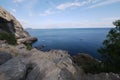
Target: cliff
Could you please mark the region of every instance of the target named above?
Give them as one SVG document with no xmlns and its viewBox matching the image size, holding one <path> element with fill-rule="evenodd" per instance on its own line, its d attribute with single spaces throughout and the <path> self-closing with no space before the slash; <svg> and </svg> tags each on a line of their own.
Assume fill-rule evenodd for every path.
<svg viewBox="0 0 120 80">
<path fill-rule="evenodd" d="M 24 30 L 22 26 L 16 18 L 7 11 L 1 7 L 0 8 L 0 32 L 5 32 L 13 34 L 17 40 L 17 43 L 31 43 L 37 40 L 37 38 L 33 37 L 30 36 L 29 33 Z"/>
</svg>

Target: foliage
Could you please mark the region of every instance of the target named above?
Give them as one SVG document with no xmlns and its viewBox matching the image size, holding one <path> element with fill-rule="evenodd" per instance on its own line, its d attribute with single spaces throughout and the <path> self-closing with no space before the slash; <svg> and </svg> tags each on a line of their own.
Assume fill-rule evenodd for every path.
<svg viewBox="0 0 120 80">
<path fill-rule="evenodd" d="M 77 55 L 72 57 L 73 62 L 79 66 L 79 67 L 83 69 L 85 73 L 94 73 L 92 74 L 96 73 L 100 73 L 101 72 L 101 68 L 100 65 L 102 64 L 93 58 L 91 58 L 88 56 Z"/>
<path fill-rule="evenodd" d="M 32 45 L 30 44 L 25 44 L 26 48 L 26 49 L 31 50 L 32 49 Z"/>
<path fill-rule="evenodd" d="M 103 63 L 104 65 L 103 64 L 104 68 L 109 68 L 105 71 L 119 72 L 120 72 L 120 20 L 118 20 L 112 23 L 117 27 L 111 29 L 108 34 L 106 38 L 103 42 L 103 46 L 98 50 L 100 54 L 101 53 L 103 55 L 104 59 Z"/>
<path fill-rule="evenodd" d="M 16 45 L 17 43 L 16 39 L 14 34 L 4 32 L 0 32 L 0 40 L 7 40 L 7 43 L 12 45 Z"/>
<path fill-rule="evenodd" d="M 90 59 L 88 56 L 87 58 L 78 56 L 77 57 L 73 57 L 73 59 L 74 63 L 75 63 L 79 66 L 83 68 L 81 69 L 85 70 L 83 71 L 87 73 L 91 73 L 95 74 L 93 73 L 109 72 L 120 73 L 120 20 L 118 20 L 112 23 L 117 27 L 111 29 L 106 37 L 107 38 L 103 41 L 103 45 L 99 50 L 98 48 L 98 52 L 102 54 L 103 58 L 103 61 L 99 62 L 97 62 L 93 59 Z"/>
</svg>

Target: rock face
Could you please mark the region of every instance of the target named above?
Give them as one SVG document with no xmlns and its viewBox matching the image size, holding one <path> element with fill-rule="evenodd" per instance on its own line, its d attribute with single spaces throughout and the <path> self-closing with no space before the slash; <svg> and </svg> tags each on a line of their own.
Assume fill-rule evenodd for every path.
<svg viewBox="0 0 120 80">
<path fill-rule="evenodd" d="M 13 57 L 12 56 L 12 55 L 8 53 L 2 52 L 0 52 L 0 65 L 4 63 Z"/>
<path fill-rule="evenodd" d="M 120 75 L 119 74 L 111 73 L 100 73 L 98 74 L 88 74 L 84 75 L 79 79 L 82 80 L 120 80 Z"/>
<path fill-rule="evenodd" d="M 37 39 L 36 37 L 30 37 L 26 38 L 18 39 L 18 43 L 23 43 L 30 44 L 38 40 Z"/>
<path fill-rule="evenodd" d="M 66 51 L 58 50 L 54 50 L 44 53 L 45 52 L 41 52 L 34 50 L 36 51 L 32 51 L 35 53 L 30 55 L 32 56 L 28 59 L 30 60 L 32 64 L 37 65 L 33 67 L 33 69 L 28 75 L 26 80 L 78 80 L 79 78 L 79 74 L 77 70 L 74 66 L 72 61 L 70 57 Z"/>
<path fill-rule="evenodd" d="M 60 50 L 53 50 L 46 52 L 40 51 L 36 49 L 35 48 L 29 51 L 25 49 L 25 47 L 22 43 L 21 45 L 15 46 L 10 46 L 4 49 L 1 49 L 0 47 L 0 50 L 2 50 L 10 52 L 11 54 L 15 53 L 18 55 L 13 57 L 15 58 L 10 59 L 5 63 L 1 65 L 0 66 L 0 80 L 120 80 L 120 74 L 110 73 L 105 73 L 93 74 L 87 73 L 89 74 L 84 73 L 84 72 L 80 67 L 78 68 L 73 62 L 68 52 Z M 85 54 L 86 55 L 82 54 L 79 57 L 83 58 L 81 59 L 82 61 L 86 59 L 87 60 L 94 60 L 93 58 Z M 86 58 L 88 57 L 89 59 Z"/>
<path fill-rule="evenodd" d="M 11 52 L 11 54 L 16 53 L 15 58 L 11 59 L 5 63 L 1 65 L 0 66 L 0 80 L 79 80 L 79 70 L 75 67 L 73 62 L 72 61 L 70 56 L 66 51 L 58 50 L 52 50 L 48 52 L 43 52 L 36 49 L 32 49 L 31 51 L 26 50 L 24 45 L 20 45 L 18 46 L 9 46 L 9 47 L 4 49 L 0 49 L 1 50 L 8 51 L 6 52 Z M 16 55 L 18 56 L 20 57 L 16 57 Z M 18 58 L 21 57 L 23 58 Z M 26 61 L 27 59 L 27 63 Z"/>
<path fill-rule="evenodd" d="M 24 80 L 25 78 L 26 73 L 27 69 L 28 61 L 26 59 L 18 57 L 17 57 L 15 58 L 14 58 L 10 60 L 4 64 L 0 66 L 0 80 Z"/>
<path fill-rule="evenodd" d="M 2 31 L 14 34 L 15 36 L 18 41 L 18 43 L 23 43 L 19 41 L 21 40 L 18 39 L 24 39 L 24 43 L 29 42 L 33 43 L 32 42 L 32 39 L 34 41 L 38 39 L 35 38 L 30 36 L 28 32 L 25 31 L 22 27 L 22 26 L 16 18 L 4 9 L 1 7 L 0 8 L 0 32 L 2 32 Z"/>
</svg>

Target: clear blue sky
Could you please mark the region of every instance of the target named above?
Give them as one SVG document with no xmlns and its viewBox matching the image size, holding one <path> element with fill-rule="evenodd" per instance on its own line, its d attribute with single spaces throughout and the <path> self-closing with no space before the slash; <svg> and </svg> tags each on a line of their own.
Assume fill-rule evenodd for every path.
<svg viewBox="0 0 120 80">
<path fill-rule="evenodd" d="M 112 22 L 118 19 L 120 19 L 120 0 L 0 0 L 0 6 L 1 6 L 7 10 L 12 14 L 20 21 L 24 28 L 79 28 L 102 27 L 113 27 Z"/>
</svg>

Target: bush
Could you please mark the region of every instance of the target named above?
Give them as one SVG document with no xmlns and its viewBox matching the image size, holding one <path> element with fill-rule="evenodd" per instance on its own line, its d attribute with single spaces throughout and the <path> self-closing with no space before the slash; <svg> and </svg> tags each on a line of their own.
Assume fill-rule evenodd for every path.
<svg viewBox="0 0 120 80">
<path fill-rule="evenodd" d="M 32 45 L 30 44 L 25 44 L 26 48 L 26 49 L 31 50 L 32 49 Z"/>
<path fill-rule="evenodd" d="M 103 42 L 103 46 L 98 50 L 100 54 L 101 53 L 102 54 L 104 58 L 102 59 L 104 59 L 103 64 L 104 64 L 103 67 L 105 71 L 110 72 L 120 72 L 120 20 L 118 20 L 112 23 L 117 27 L 111 29 L 108 34 L 106 38 Z"/>
<path fill-rule="evenodd" d="M 86 73 L 94 73 L 92 74 L 97 73 L 101 72 L 100 65 L 102 64 L 95 59 L 88 55 L 84 54 L 79 54 L 72 57 L 74 63 L 81 67 L 84 71 Z"/>
<path fill-rule="evenodd" d="M 0 40 L 7 40 L 7 43 L 12 45 L 16 45 L 17 43 L 17 41 L 14 34 L 4 32 L 0 32 Z"/>
</svg>

